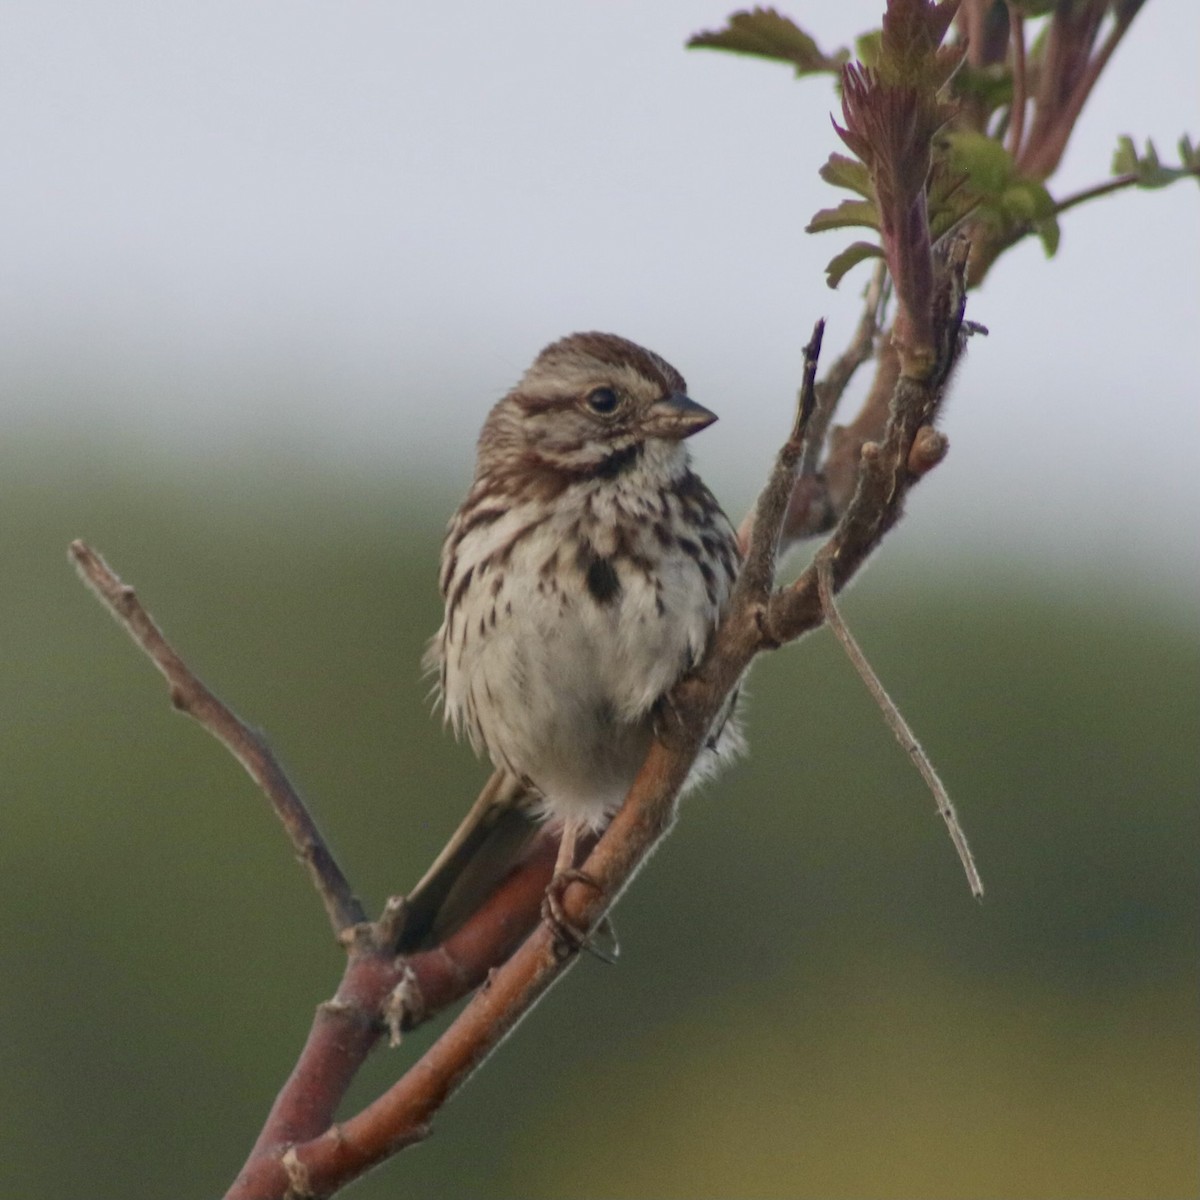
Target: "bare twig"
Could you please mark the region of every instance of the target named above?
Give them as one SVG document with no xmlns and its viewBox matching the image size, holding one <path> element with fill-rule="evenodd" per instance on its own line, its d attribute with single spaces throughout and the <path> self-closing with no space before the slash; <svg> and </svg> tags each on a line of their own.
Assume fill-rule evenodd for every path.
<svg viewBox="0 0 1200 1200">
<path fill-rule="evenodd" d="M 394 939 L 405 918 L 403 901 L 389 901 L 378 923 L 369 923 L 305 807 L 263 739 L 240 720 L 202 684 L 169 643 L 136 596 L 97 553 L 80 541 L 70 546 L 70 556 L 81 577 L 166 678 L 174 706 L 193 717 L 232 753 L 267 795 L 310 874 L 336 931 L 349 952 L 345 973 L 334 998 L 319 1006 L 308 1040 L 287 1083 L 283 1086 L 231 1196 L 282 1196 L 304 1165 L 286 1151 L 293 1142 L 305 1142 L 328 1130 L 345 1091 L 385 1029 L 393 1034 L 416 1026 L 478 986 L 497 963 L 504 960 L 536 924 L 557 851 L 554 837 L 546 838 L 457 931 L 438 948 L 402 959 L 394 957 Z"/>
<path fill-rule="evenodd" d="M 816 403 L 810 423 L 800 470 L 801 475 L 814 473 L 827 430 L 843 394 L 857 370 L 873 356 L 883 310 L 888 295 L 886 262 L 880 260 L 876 265 L 864 294 L 863 312 L 853 335 L 845 349 L 828 368 L 816 388 Z"/>
<path fill-rule="evenodd" d="M 75 540 L 68 550 L 79 575 L 167 679 L 172 706 L 192 717 L 229 750 L 266 795 L 286 831 L 300 860 L 304 863 L 324 905 L 335 934 L 341 937 L 352 927 L 366 921 L 366 915 L 318 827 L 264 739 L 246 725 L 195 676 L 171 646 L 141 604 L 133 588 L 123 583 L 102 558 L 82 541 Z"/>
<path fill-rule="evenodd" d="M 1118 7 L 1103 43 L 1094 55 L 1091 51 L 1108 6 L 1096 3 L 1058 9 L 1051 18 L 1040 69 L 1040 86 L 1036 95 L 1031 130 L 1016 164 L 1022 175 L 1044 180 L 1057 168 L 1091 91 L 1143 5 L 1144 0 L 1129 0 Z"/>
<path fill-rule="evenodd" d="M 886 264 L 880 260 L 865 291 L 864 308 L 855 332 L 845 350 L 827 369 L 822 379 L 815 384 L 815 402 L 806 428 L 800 462 L 781 531 L 781 553 L 800 540 L 830 530 L 850 496 L 853 486 L 839 488 L 847 473 L 852 477 L 857 468 L 857 446 L 847 458 L 847 439 L 834 429 L 837 453 L 832 453 L 823 466 L 819 462 L 830 424 L 845 391 L 858 368 L 872 358 L 889 292 Z M 755 517 L 753 508 L 742 522 L 738 534 L 740 544 L 745 551 Z M 878 416 L 878 432 L 882 431 L 893 376 L 880 409 L 869 399 L 871 417 Z M 855 425 L 864 419 L 861 413 Z"/>
<path fill-rule="evenodd" d="M 1081 204 L 1112 193 L 1137 185 L 1139 181 L 1139 175 L 1128 173 L 1102 182 L 1084 189 L 1056 202 L 1053 209 L 1055 216 L 1060 215 Z"/>
<path fill-rule="evenodd" d="M 815 563 L 819 594 L 825 621 L 839 642 L 884 716 L 886 722 L 900 744 L 911 759 L 932 793 L 939 813 L 945 822 L 952 842 L 965 872 L 972 893 L 977 900 L 983 897 L 984 888 L 965 834 L 952 801 L 922 746 L 884 687 L 840 614 L 834 599 L 830 556 L 823 553 L 817 556 Z"/>
<path fill-rule="evenodd" d="M 1009 152 L 1014 161 L 1018 158 L 1023 140 L 1027 99 L 1027 82 L 1024 16 L 1011 0 L 1008 1 L 1008 8 L 1013 54 L 1013 92 L 1010 108 L 1011 119 L 1008 132 L 1009 138 Z"/>
<path fill-rule="evenodd" d="M 746 557 L 736 587 L 751 590 L 764 602 L 773 583 L 780 545 L 780 537 L 802 456 L 808 443 L 808 427 L 816 404 L 815 375 L 825 328 L 824 320 L 819 320 L 805 349 L 802 383 L 798 394 L 796 413 L 791 433 L 779 451 L 767 485 L 759 496 L 748 527 L 744 524 L 740 536 Z M 769 540 L 766 533 L 774 529 L 774 537 Z"/>
</svg>

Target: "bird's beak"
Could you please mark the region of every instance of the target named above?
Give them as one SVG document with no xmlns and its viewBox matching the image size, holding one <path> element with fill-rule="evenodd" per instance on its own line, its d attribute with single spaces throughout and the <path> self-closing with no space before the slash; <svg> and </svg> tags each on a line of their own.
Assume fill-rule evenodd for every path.
<svg viewBox="0 0 1200 1200">
<path fill-rule="evenodd" d="M 673 440 L 682 440 L 706 428 L 718 419 L 714 413 L 679 392 L 667 396 L 655 403 L 649 411 L 645 424 L 648 433 L 652 436 Z"/>
</svg>

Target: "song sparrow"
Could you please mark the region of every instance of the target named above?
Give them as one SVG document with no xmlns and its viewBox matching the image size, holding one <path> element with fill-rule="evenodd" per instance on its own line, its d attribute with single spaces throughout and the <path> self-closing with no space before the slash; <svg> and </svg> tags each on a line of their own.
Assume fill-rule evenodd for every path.
<svg viewBox="0 0 1200 1200">
<path fill-rule="evenodd" d="M 452 930 L 516 862 L 540 821 L 562 827 L 555 878 L 572 871 L 579 834 L 599 831 L 620 806 L 649 748 L 657 706 L 666 693 L 699 659 L 729 596 L 740 558 L 733 529 L 709 490 L 690 468 L 684 441 L 717 419 L 687 396 L 684 378 L 658 355 L 615 335 L 579 332 L 545 348 L 512 391 L 495 405 L 481 430 L 474 484 L 450 524 L 442 554 L 440 581 L 446 616 L 427 654 L 427 665 L 438 670 L 445 719 L 491 757 L 496 773 L 444 852 L 409 898 L 411 913 L 401 948 L 431 943 Z M 736 720 L 727 709 L 715 725 L 688 782 L 695 782 L 741 745 Z"/>
</svg>

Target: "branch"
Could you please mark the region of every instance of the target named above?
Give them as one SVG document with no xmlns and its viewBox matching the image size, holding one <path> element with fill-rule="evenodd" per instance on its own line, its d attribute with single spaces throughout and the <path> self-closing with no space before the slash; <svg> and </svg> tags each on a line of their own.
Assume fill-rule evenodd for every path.
<svg viewBox="0 0 1200 1200">
<path fill-rule="evenodd" d="M 1107 5 L 1093 1 L 1076 9 L 1059 7 L 1051 19 L 1039 72 L 1040 84 L 1035 100 L 1032 129 L 1016 165 L 1022 175 L 1037 179 L 1048 178 L 1058 166 L 1080 114 L 1092 90 L 1143 4 L 1143 0 L 1131 0 L 1119 6 L 1104 42 L 1093 56 L 1091 50 L 1104 18 Z"/>
<path fill-rule="evenodd" d="M 1055 203 L 1053 215 L 1058 216 L 1079 205 L 1094 199 L 1137 185 L 1140 181 L 1140 175 L 1132 173 L 1122 175 L 1081 190 Z"/>
<path fill-rule="evenodd" d="M 348 1086 L 384 1032 L 412 1029 L 477 987 L 536 925 L 544 892 L 553 871 L 556 840 L 546 837 L 443 946 L 399 960 L 392 950 L 404 917 L 403 901 L 390 901 L 379 921 L 371 924 L 307 809 L 264 740 L 203 685 L 170 644 L 137 597 L 96 552 L 79 540 L 70 546 L 70 556 L 83 580 L 167 679 L 173 705 L 196 720 L 230 751 L 267 795 L 323 901 L 335 932 L 348 951 L 347 966 L 335 996 L 318 1008 L 310 1034 L 290 1078 L 280 1092 L 252 1152 L 249 1163 L 274 1162 L 279 1168 L 290 1143 L 311 1139 L 328 1129 Z M 242 1177 L 230 1195 L 282 1195 L 286 1182 L 275 1192 L 239 1191 Z"/>
<path fill-rule="evenodd" d="M 753 589 L 764 602 L 773 583 L 784 524 L 793 494 L 798 469 L 810 446 L 809 427 L 816 405 L 815 375 L 826 325 L 823 319 L 816 323 L 809 343 L 805 346 L 802 384 L 798 394 L 796 414 L 791 434 L 778 453 L 774 469 L 751 514 L 739 532 L 739 542 L 746 556 L 736 586 Z M 768 541 L 765 535 L 755 536 L 755 530 L 775 531 L 773 540 Z"/>
<path fill-rule="evenodd" d="M 581 868 L 595 886 L 570 885 L 562 897 L 567 920 L 578 929 L 593 930 L 674 822 L 676 798 L 724 700 L 756 653 L 768 646 L 761 621 L 774 579 L 774 554 L 814 400 L 814 381 L 823 323 L 818 323 L 806 352 L 805 380 L 790 436 L 781 449 L 758 507 L 759 518 L 728 610 L 698 671 L 675 687 L 664 710 L 669 714 L 622 806 Z M 328 1195 L 380 1161 L 426 1135 L 433 1116 L 516 1023 L 577 959 L 578 947 L 561 941 L 548 924 L 542 923 L 501 967 L 489 973 L 485 984 L 430 1049 L 395 1085 L 361 1112 L 309 1140 L 295 1144 L 262 1138 L 226 1200 L 280 1195 L 299 1180 L 310 1195 Z"/>
<path fill-rule="evenodd" d="M 897 740 L 913 762 L 932 793 L 939 813 L 945 822 L 951 839 L 964 870 L 973 896 L 980 900 L 985 890 L 954 805 L 931 761 L 903 716 L 889 695 L 838 611 L 832 592 L 831 559 L 825 554 L 819 554 L 815 560 L 818 588 L 824 619 L 841 645 L 881 711 Z"/>
<path fill-rule="evenodd" d="M 888 293 L 888 276 L 886 262 L 879 260 L 864 294 L 864 307 L 855 331 L 845 350 L 828 369 L 816 389 L 816 404 L 810 420 L 804 455 L 800 467 L 801 475 L 814 475 L 817 471 L 819 454 L 839 402 L 857 370 L 875 354 L 875 343 Z M 785 537 L 789 528 L 785 524 Z"/>
<path fill-rule="evenodd" d="M 901 375 L 896 381 L 887 404 L 888 417 L 881 444 L 871 441 L 861 443 L 860 464 L 855 491 L 831 537 L 819 553 L 830 558 L 833 590 L 838 591 L 855 574 L 889 529 L 901 518 L 905 493 L 943 458 L 946 442 L 930 428 L 940 406 L 948 381 L 972 327 L 964 324 L 967 264 L 970 246 L 961 237 L 946 248 L 947 256 L 937 288 L 934 325 L 937 342 L 937 360 L 925 379 Z M 772 595 L 765 622 L 778 643 L 793 640 L 819 626 L 824 619 L 815 567 L 811 564 L 792 585 Z M 874 387 L 878 390 L 882 366 Z"/>
<path fill-rule="evenodd" d="M 379 1161 L 427 1135 L 432 1116 L 543 993 L 569 968 L 579 951 L 536 922 L 554 859 L 553 839 L 546 839 L 443 946 L 400 960 L 391 948 L 404 923 L 403 901 L 390 902 L 379 922 L 367 923 L 341 872 L 337 869 L 299 799 L 264 744 L 193 676 L 128 589 L 92 550 L 76 542 L 71 551 L 82 575 L 169 681 L 173 702 L 221 739 L 265 790 L 306 861 L 350 955 L 336 997 L 319 1008 L 307 1043 L 228 1198 L 328 1195 Z M 802 593 L 804 580 L 773 596 L 775 555 L 793 481 L 807 444 L 816 391 L 814 383 L 823 324 L 818 323 L 808 348 L 795 421 L 763 491 L 743 570 L 730 605 L 699 668 L 673 688 L 664 723 L 623 805 L 582 867 L 598 888 L 571 885 L 562 900 L 570 924 L 590 931 L 603 917 L 675 819 L 676 798 L 722 704 L 755 655 L 799 633 L 778 619 L 780 597 Z M 375 1102 L 341 1124 L 332 1124 L 338 1105 L 366 1055 L 388 1028 L 394 1037 L 482 983 L 483 987 L 419 1062 Z M 861 558 L 849 534 L 868 527 L 875 542 L 894 521 L 905 489 L 941 455 L 922 452 L 928 463 L 883 490 L 860 485 L 835 537 L 847 549 L 837 581 L 843 584 Z M 897 386 L 885 447 L 898 464 L 918 459 L 913 443 L 934 412 L 933 382 Z M 940 340 L 949 360 L 929 378 L 943 383 L 960 344 L 961 304 L 952 333 Z M 887 456 L 864 453 L 865 465 Z M 879 475 L 864 468 L 863 480 Z"/>
<path fill-rule="evenodd" d="M 866 289 L 863 312 L 849 344 L 815 385 L 815 399 L 804 438 L 804 446 L 781 533 L 780 553 L 786 552 L 796 541 L 830 530 L 851 494 L 858 467 L 858 451 L 846 454 L 848 439 L 837 437 L 842 457 L 831 453 L 822 466 L 818 460 L 840 400 L 858 368 L 872 358 L 888 293 L 886 264 L 880 260 Z M 852 425 L 868 420 L 876 435 L 882 432 L 893 378 L 884 392 L 882 406 L 876 407 L 870 396 L 861 414 Z M 744 519 L 738 531 L 739 544 L 745 552 L 754 520 L 754 509 Z"/>
<path fill-rule="evenodd" d="M 353 927 L 366 920 L 365 912 L 312 817 L 264 739 L 246 725 L 199 680 L 176 653 L 138 599 L 133 588 L 124 584 L 99 555 L 79 539 L 69 546 L 69 554 L 81 578 L 168 681 L 172 706 L 193 718 L 228 749 L 266 795 L 284 827 L 299 859 L 304 863 L 324 905 L 335 935 L 341 938 Z"/>
<path fill-rule="evenodd" d="M 1008 14 L 1011 27 L 1011 39 L 1013 51 L 1013 93 L 1010 105 L 1011 122 L 1009 129 L 1009 153 L 1015 161 L 1019 156 L 1024 135 L 1025 117 L 1027 102 L 1027 73 L 1024 16 L 1012 1 L 1008 0 Z"/>
</svg>

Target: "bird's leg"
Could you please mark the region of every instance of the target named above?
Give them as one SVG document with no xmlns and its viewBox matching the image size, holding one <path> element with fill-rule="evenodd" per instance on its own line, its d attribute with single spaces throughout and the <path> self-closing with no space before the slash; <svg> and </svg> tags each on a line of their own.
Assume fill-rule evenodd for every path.
<svg viewBox="0 0 1200 1200">
<path fill-rule="evenodd" d="M 575 867 L 576 850 L 581 827 L 578 823 L 569 820 L 564 823 L 554 874 L 547 888 L 541 914 L 553 928 L 558 939 L 570 950 L 585 950 L 609 964 L 615 963 L 619 948 L 612 927 L 606 916 L 599 927 L 606 929 L 613 943 L 612 952 L 602 951 L 593 944 L 590 933 L 581 929 L 568 919 L 563 906 L 563 897 L 567 888 L 573 883 L 580 883 L 602 892 L 601 887 L 593 877 Z"/>
<path fill-rule="evenodd" d="M 569 820 L 564 822 L 555 865 L 555 877 L 562 876 L 575 869 L 575 860 L 580 828 L 579 823 Z"/>
</svg>

